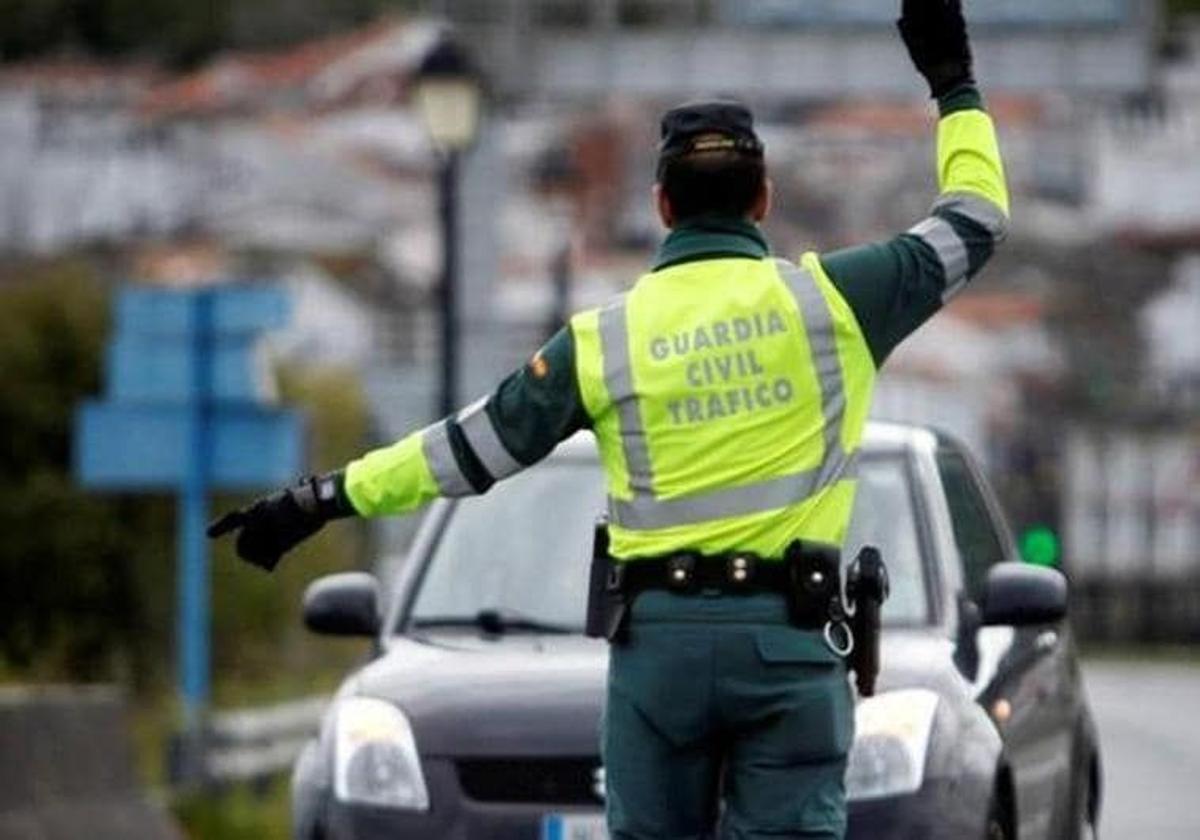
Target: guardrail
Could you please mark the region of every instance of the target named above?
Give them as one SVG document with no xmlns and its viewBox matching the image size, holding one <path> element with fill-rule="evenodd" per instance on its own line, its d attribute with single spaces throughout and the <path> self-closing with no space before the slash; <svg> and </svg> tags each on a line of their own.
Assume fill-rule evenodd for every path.
<svg viewBox="0 0 1200 840">
<path fill-rule="evenodd" d="M 262 780 L 288 771 L 308 741 L 318 734 L 322 717 L 330 701 L 328 696 L 316 696 L 265 707 L 227 711 L 211 715 L 197 744 L 189 743 L 183 735 L 173 744 L 170 759 L 172 781 L 177 785 L 203 784 L 213 785 Z"/>
</svg>

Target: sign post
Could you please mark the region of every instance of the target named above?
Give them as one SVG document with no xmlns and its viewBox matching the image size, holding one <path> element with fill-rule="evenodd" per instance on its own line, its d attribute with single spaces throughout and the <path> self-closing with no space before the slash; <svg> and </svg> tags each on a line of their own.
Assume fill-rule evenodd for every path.
<svg viewBox="0 0 1200 840">
<path fill-rule="evenodd" d="M 177 659 L 179 692 L 190 737 L 199 737 L 208 705 L 210 690 L 210 570 L 206 530 L 209 490 L 251 490 L 288 483 L 303 471 L 301 416 L 267 406 L 269 391 L 256 357 L 261 334 L 287 323 L 288 299 L 281 289 L 261 284 L 233 284 L 183 291 L 130 286 L 117 293 L 114 332 L 107 353 L 108 399 L 86 402 L 77 413 L 74 452 L 76 479 L 87 488 L 127 491 L 174 490 L 177 494 Z"/>
</svg>

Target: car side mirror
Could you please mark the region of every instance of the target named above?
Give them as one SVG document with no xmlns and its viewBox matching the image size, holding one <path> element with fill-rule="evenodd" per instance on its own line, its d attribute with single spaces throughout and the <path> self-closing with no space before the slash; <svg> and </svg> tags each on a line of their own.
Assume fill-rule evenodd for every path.
<svg viewBox="0 0 1200 840">
<path fill-rule="evenodd" d="M 303 620 L 308 629 L 317 634 L 334 636 L 372 637 L 376 635 L 380 627 L 379 608 L 379 586 L 374 576 L 361 572 L 350 572 L 325 576 L 311 583 L 306 590 L 303 601 Z"/>
<path fill-rule="evenodd" d="M 992 567 L 988 574 L 982 605 L 982 623 L 986 626 L 1024 626 L 1057 623 L 1066 617 L 1068 606 L 1068 585 L 1065 576 L 1057 570 L 1014 562 L 1005 562 Z"/>
</svg>

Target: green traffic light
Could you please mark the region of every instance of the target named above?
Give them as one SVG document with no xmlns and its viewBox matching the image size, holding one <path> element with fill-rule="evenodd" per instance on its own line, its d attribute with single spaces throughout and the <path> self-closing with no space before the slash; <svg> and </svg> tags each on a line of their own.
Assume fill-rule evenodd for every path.
<svg viewBox="0 0 1200 840">
<path fill-rule="evenodd" d="M 1020 540 L 1020 552 L 1024 561 L 1032 565 L 1047 567 L 1056 567 L 1060 559 L 1061 548 L 1059 539 L 1053 530 L 1045 526 L 1034 526 L 1025 531 Z"/>
</svg>

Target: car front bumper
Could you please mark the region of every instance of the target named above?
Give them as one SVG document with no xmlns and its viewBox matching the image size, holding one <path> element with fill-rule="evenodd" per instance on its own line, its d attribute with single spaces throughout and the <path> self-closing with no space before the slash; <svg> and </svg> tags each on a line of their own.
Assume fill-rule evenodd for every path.
<svg viewBox="0 0 1200 840">
<path fill-rule="evenodd" d="M 958 780 L 927 780 L 918 794 L 850 802 L 847 840 L 970 840 L 984 837 L 990 803 L 972 791 L 967 791 Z"/>
<path fill-rule="evenodd" d="M 327 803 L 322 822 L 327 840 L 477 840 L 540 840 L 543 820 L 547 814 L 584 813 L 599 815 L 604 811 L 600 803 L 590 807 L 546 804 L 485 803 L 471 800 L 463 793 L 454 765 L 449 761 L 425 760 L 423 768 L 432 806 L 428 812 L 410 812 L 332 802 Z"/>
<path fill-rule="evenodd" d="M 323 816 L 324 838 L 335 840 L 540 840 L 544 816 L 551 813 L 575 813 L 602 814 L 602 806 L 584 807 L 547 804 L 504 804 L 475 802 L 464 795 L 451 762 L 427 761 L 424 768 L 433 806 L 428 812 L 410 812 L 333 802 L 327 803 Z M 850 803 L 847 840 L 968 840 L 983 836 L 989 803 L 970 793 L 956 780 L 927 780 L 919 794 Z"/>
</svg>

